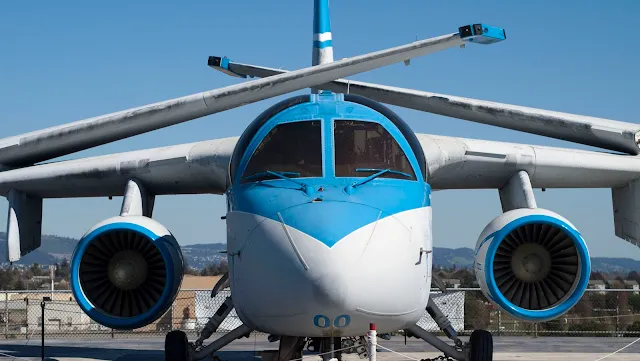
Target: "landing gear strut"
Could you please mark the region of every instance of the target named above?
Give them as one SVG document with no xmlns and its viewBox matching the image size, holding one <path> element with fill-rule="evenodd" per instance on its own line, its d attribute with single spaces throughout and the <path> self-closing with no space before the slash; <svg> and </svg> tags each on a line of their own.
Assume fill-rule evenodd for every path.
<svg viewBox="0 0 640 361">
<path fill-rule="evenodd" d="M 340 350 L 342 347 L 341 337 L 325 337 L 327 338 L 322 338 L 320 350 L 322 354 L 322 361 L 328 361 L 335 358 L 339 361 L 343 360 L 342 359 L 342 352 L 335 350 Z"/>
<path fill-rule="evenodd" d="M 458 337 L 447 316 L 443 314 L 434 301 L 430 297 L 427 307 L 427 312 L 435 321 L 448 338 L 454 341 L 454 347 L 443 341 L 434 334 L 427 331 L 417 325 L 413 325 L 404 331 L 414 336 L 422 339 L 444 353 L 447 358 L 459 361 L 493 361 L 493 342 L 491 333 L 484 330 L 474 330 L 468 343 L 464 344 Z"/>
<path fill-rule="evenodd" d="M 279 348 L 276 361 L 286 361 L 291 360 L 298 359 L 302 358 L 302 354 L 305 343 L 305 338 L 301 337 L 289 336 L 281 336 L 280 341 Z"/>
<path fill-rule="evenodd" d="M 208 345 L 204 346 L 204 342 L 215 333 L 220 325 L 230 312 L 233 307 L 233 302 L 231 296 L 228 296 L 223 303 L 205 325 L 201 331 L 197 340 L 193 343 L 189 343 L 187 336 L 183 331 L 175 330 L 168 333 L 165 339 L 165 361 L 197 361 L 210 356 L 223 347 L 237 339 L 244 337 L 248 337 L 253 330 L 244 324 L 225 334 Z M 217 293 L 216 288 L 214 288 L 213 296 Z"/>
</svg>

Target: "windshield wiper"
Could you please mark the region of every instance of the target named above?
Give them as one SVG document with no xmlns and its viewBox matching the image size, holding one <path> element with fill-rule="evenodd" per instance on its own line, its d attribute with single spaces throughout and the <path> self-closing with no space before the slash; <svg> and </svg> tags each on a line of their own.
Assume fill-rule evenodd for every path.
<svg viewBox="0 0 640 361">
<path fill-rule="evenodd" d="M 413 176 L 407 173 L 395 170 L 391 170 L 390 168 L 385 169 L 371 168 L 358 168 L 354 171 L 359 172 L 377 172 L 377 173 L 369 177 L 374 177 L 374 178 L 381 175 L 385 173 L 390 173 L 404 176 L 408 178 L 412 178 Z"/>
<path fill-rule="evenodd" d="M 300 190 L 304 191 L 306 194 L 310 190 L 308 185 L 302 182 L 296 180 L 287 176 L 300 176 L 300 173 L 296 172 L 276 171 L 267 170 L 264 172 L 258 173 L 250 176 L 245 179 L 248 180 L 253 180 L 267 176 L 274 176 L 294 183 L 300 186 Z"/>
<path fill-rule="evenodd" d="M 264 177 L 269 176 L 275 176 L 284 179 L 291 180 L 293 179 L 286 177 L 289 176 L 298 176 L 301 174 L 296 172 L 274 171 L 267 170 L 264 172 L 256 173 L 256 174 L 246 177 L 246 180 L 253 180 Z"/>
<path fill-rule="evenodd" d="M 377 172 L 359 181 L 355 181 L 349 185 L 348 185 L 346 189 L 348 193 L 354 188 L 364 184 L 386 173 L 390 173 L 404 176 L 408 178 L 414 178 L 410 174 L 399 171 L 389 169 L 389 168 L 385 169 L 369 168 L 358 168 L 354 171 L 359 172 Z"/>
</svg>

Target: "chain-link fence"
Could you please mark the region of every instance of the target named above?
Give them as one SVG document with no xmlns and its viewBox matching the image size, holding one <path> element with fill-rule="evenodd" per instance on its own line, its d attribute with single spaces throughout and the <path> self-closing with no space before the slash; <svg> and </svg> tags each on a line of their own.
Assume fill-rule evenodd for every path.
<svg viewBox="0 0 640 361">
<path fill-rule="evenodd" d="M 50 297 L 50 301 L 44 302 L 44 325 L 46 337 L 109 337 L 114 338 L 160 336 L 173 329 L 182 329 L 193 336 L 202 328 L 231 292 L 227 289 L 220 292 L 214 299 L 210 297 L 210 290 L 181 290 L 171 308 L 161 317 L 150 325 L 130 331 L 113 330 L 96 323 L 80 309 L 70 291 L 0 291 L 0 338 L 29 338 L 40 337 L 42 330 L 42 313 L 43 297 Z M 467 335 L 474 329 L 486 329 L 497 335 L 564 336 L 615 336 L 640 337 L 640 292 L 636 290 L 588 290 L 577 305 L 562 317 L 549 322 L 533 323 L 518 320 L 501 311 L 485 298 L 480 289 L 462 289 L 458 288 L 445 293 L 433 292 L 432 297 L 451 321 L 453 326 L 460 334 Z M 218 332 L 227 332 L 241 323 L 233 309 L 220 327 Z M 418 324 L 429 331 L 438 332 L 437 325 L 426 312 Z"/>
</svg>

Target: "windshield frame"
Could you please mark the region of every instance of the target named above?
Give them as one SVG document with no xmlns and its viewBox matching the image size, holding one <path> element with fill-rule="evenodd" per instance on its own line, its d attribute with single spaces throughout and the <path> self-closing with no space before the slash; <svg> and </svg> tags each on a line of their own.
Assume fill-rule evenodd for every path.
<svg viewBox="0 0 640 361">
<path fill-rule="evenodd" d="M 321 174 L 316 176 L 293 176 L 285 172 L 285 175 L 293 179 L 303 179 L 324 178 L 326 174 L 325 130 L 325 120 L 319 117 L 315 117 L 295 119 L 288 119 L 284 121 L 277 119 L 275 116 L 259 129 L 247 146 L 241 160 L 237 170 L 237 174 L 234 178 L 234 183 L 239 184 L 248 184 L 264 182 L 283 181 L 282 177 L 275 177 L 261 178 L 248 180 L 247 177 L 253 176 L 246 173 L 251 160 L 253 159 L 255 152 L 272 130 L 280 126 L 287 124 L 305 122 L 317 122 L 320 129 L 320 142 L 319 147 L 321 166 Z M 268 171 L 277 172 L 282 172 L 282 169 L 268 169 Z"/>
</svg>

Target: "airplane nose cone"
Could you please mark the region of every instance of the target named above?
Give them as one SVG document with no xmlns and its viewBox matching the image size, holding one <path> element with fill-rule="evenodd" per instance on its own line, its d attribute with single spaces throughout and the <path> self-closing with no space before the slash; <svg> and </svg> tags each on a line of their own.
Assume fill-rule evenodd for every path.
<svg viewBox="0 0 640 361">
<path fill-rule="evenodd" d="M 311 292 L 316 303 L 327 307 L 336 308 L 341 307 L 347 303 L 348 303 L 348 293 L 349 289 L 346 277 L 340 273 L 333 271 L 335 272 L 321 272 L 317 278 L 310 280 Z"/>
<path fill-rule="evenodd" d="M 355 302 L 350 295 L 353 289 L 350 285 L 349 272 L 344 271 L 354 265 L 353 253 L 335 252 L 330 250 L 340 241 L 350 234 L 365 226 L 376 222 L 382 213 L 379 209 L 363 204 L 333 201 L 322 201 L 302 204 L 287 209 L 280 212 L 280 219 L 284 227 L 292 247 L 297 254 L 300 263 L 305 268 L 304 277 L 308 280 L 309 292 L 316 304 L 331 308 L 343 308 Z M 359 256 L 361 249 L 354 255 Z"/>
<path fill-rule="evenodd" d="M 345 268 L 356 267 L 354 253 L 358 258 L 364 246 L 362 237 L 357 243 L 350 242 L 349 249 L 354 247 L 354 252 L 346 250 L 336 251 L 332 248 L 347 235 L 375 221 L 380 217 L 381 211 L 372 207 L 356 203 L 323 201 L 302 204 L 288 208 L 269 218 L 238 212 L 227 218 L 229 226 L 228 235 L 230 244 L 239 243 L 237 237 L 246 237 L 245 241 L 238 245 L 239 255 L 232 260 L 233 277 L 247 287 L 241 287 L 242 302 L 249 309 L 257 310 L 265 316 L 270 315 L 296 314 L 307 312 L 310 307 L 331 307 L 340 308 L 352 303 L 349 272 L 345 272 Z"/>
<path fill-rule="evenodd" d="M 240 296 L 234 299 L 239 316 L 244 317 L 245 322 L 273 333 L 281 332 L 272 321 L 279 317 L 289 333 L 293 328 L 301 335 L 319 335 L 332 330 L 354 334 L 367 329 L 370 322 L 385 322 L 388 328 L 400 327 L 422 314 L 426 302 L 425 289 L 429 289 L 426 280 L 427 262 L 418 260 L 420 247 L 426 247 L 426 233 L 418 229 L 426 227 L 428 220 L 423 210 L 409 211 L 403 214 L 388 215 L 379 209 L 364 204 L 341 201 L 323 201 L 303 203 L 280 211 L 268 218 L 236 211 L 227 218 L 229 243 L 238 245 L 229 249 L 230 254 L 239 253 L 230 260 L 232 287 Z M 406 296 L 398 298 L 399 293 Z"/>
</svg>

